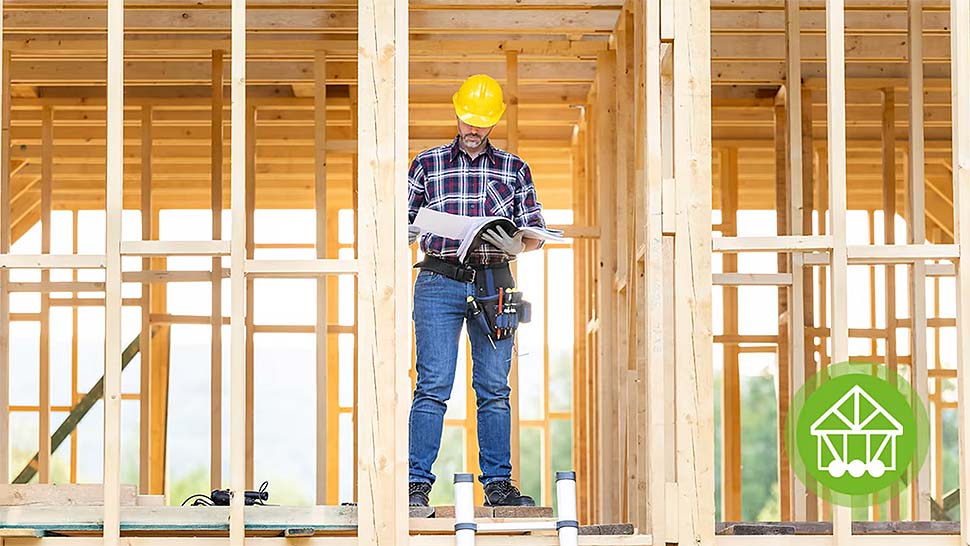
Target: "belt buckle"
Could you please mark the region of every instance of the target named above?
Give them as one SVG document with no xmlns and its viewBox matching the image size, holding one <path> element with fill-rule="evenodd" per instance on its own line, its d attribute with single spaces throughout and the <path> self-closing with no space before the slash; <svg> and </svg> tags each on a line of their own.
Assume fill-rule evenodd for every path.
<svg viewBox="0 0 970 546">
<path fill-rule="evenodd" d="M 474 283 L 476 279 L 476 270 L 473 268 L 465 266 L 462 270 L 464 278 L 467 279 L 465 282 L 470 283 Z"/>
</svg>

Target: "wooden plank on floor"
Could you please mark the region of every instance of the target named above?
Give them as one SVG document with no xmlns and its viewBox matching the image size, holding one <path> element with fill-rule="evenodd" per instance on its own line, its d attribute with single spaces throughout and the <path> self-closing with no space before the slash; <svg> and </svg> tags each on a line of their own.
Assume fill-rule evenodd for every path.
<svg viewBox="0 0 970 546">
<path fill-rule="evenodd" d="M 29 506 L 33 505 L 84 506 L 103 506 L 103 487 L 99 484 L 61 484 L 57 485 L 47 484 L 6 484 L 0 486 L 0 506 Z M 122 484 L 120 491 L 120 502 L 122 506 L 134 506 L 136 502 L 136 488 L 132 485 Z"/>
</svg>

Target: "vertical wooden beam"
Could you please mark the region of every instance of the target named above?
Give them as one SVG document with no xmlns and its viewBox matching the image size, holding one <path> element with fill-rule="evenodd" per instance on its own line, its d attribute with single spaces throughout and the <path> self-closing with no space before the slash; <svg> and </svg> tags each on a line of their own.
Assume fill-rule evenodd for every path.
<svg viewBox="0 0 970 546">
<path fill-rule="evenodd" d="M 597 308 L 599 296 L 597 289 L 597 278 L 598 264 L 596 260 L 599 246 L 599 240 L 589 240 L 584 243 L 585 261 L 584 265 L 586 281 L 586 324 L 583 329 L 587 338 L 586 351 L 586 373 L 587 381 L 585 386 L 586 406 L 586 413 L 583 417 L 587 445 L 596 447 L 587 451 L 585 466 L 588 478 L 585 484 L 585 505 L 586 521 L 595 521 L 597 514 L 599 483 L 598 461 L 599 449 L 598 425 L 600 415 L 596 395 L 599 391 L 599 348 L 595 325 L 599 318 Z M 596 85 L 594 84 L 587 99 L 586 105 L 583 111 L 586 122 L 586 155 L 584 159 L 586 164 L 586 178 L 584 185 L 586 199 L 583 204 L 586 216 L 591 225 L 599 225 L 599 194 L 596 189 L 597 175 L 596 151 L 598 148 L 593 141 L 597 133 L 594 106 L 598 100 L 595 95 Z"/>
<path fill-rule="evenodd" d="M 245 344 L 246 366 L 246 489 L 254 488 L 254 415 L 255 411 L 254 394 L 254 325 L 255 283 L 254 279 L 246 277 L 246 307 L 245 320 L 246 340 Z M 246 157 L 246 193 L 245 198 L 246 228 L 245 251 L 247 260 L 255 259 L 255 224 L 254 217 L 256 205 L 256 137 L 257 109 L 253 104 L 246 107 L 246 133 L 245 137 Z"/>
<path fill-rule="evenodd" d="M 961 257 L 970 256 L 970 0 L 954 0 L 950 5 L 951 23 L 951 87 L 953 134 L 952 138 L 954 199 L 955 207 L 955 241 L 959 247 Z M 959 396 L 958 401 L 959 424 L 961 543 L 970 543 L 970 446 L 968 439 L 970 432 L 970 371 L 967 366 L 970 361 L 970 333 L 967 328 L 967 322 L 970 318 L 970 267 L 961 259 L 957 264 L 956 278 L 957 296 L 956 312 Z"/>
<path fill-rule="evenodd" d="M 139 353 L 141 370 L 139 407 L 140 415 L 139 469 L 139 493 L 145 495 L 151 494 L 151 474 L 152 452 L 151 448 L 152 376 L 152 342 L 151 338 L 152 286 L 150 282 L 143 282 L 141 288 L 141 312 L 140 349 Z M 141 110 L 141 170 L 140 203 L 142 240 L 152 240 L 153 209 L 152 202 L 152 149 L 153 145 L 152 124 L 153 111 L 151 105 L 144 105 Z M 147 271 L 151 270 L 151 258 L 142 258 L 142 270 Z"/>
<path fill-rule="evenodd" d="M 79 363 L 78 340 L 78 307 L 72 305 L 71 360 L 70 393 L 72 407 L 79 400 L 78 392 L 78 367 Z M 78 456 L 77 441 L 78 434 L 76 427 L 71 433 L 70 470 L 70 483 L 77 483 L 77 460 Z M 71 211 L 72 221 L 72 254 L 78 254 L 78 211 Z M 78 270 L 74 269 L 72 273 L 72 281 L 78 282 Z"/>
<path fill-rule="evenodd" d="M 333 436 L 338 436 L 340 428 L 340 401 L 339 397 L 340 377 L 340 352 L 339 343 L 327 343 L 327 389 L 325 393 L 327 405 L 327 430 L 331 432 Z M 357 466 L 351 461 L 350 468 L 344 468 L 340 462 L 340 442 L 330 440 L 327 444 L 327 458 L 328 464 L 325 500 L 323 504 L 338 504 L 339 498 L 339 477 L 342 472 L 350 472 Z M 329 276 L 327 280 L 327 317 L 339 317 L 339 276 Z M 332 249 L 336 247 L 339 228 L 339 220 L 335 211 L 328 211 L 326 216 L 327 226 L 327 234 Z"/>
<path fill-rule="evenodd" d="M 844 0 L 826 0 L 826 40 L 828 173 L 831 215 L 830 231 L 833 241 L 830 272 L 831 284 L 831 331 L 832 361 L 837 363 L 848 361 L 847 284 L 846 210 L 845 58 L 844 33 Z M 851 510 L 846 507 L 836 505 L 833 509 L 833 533 L 836 546 L 851 541 Z"/>
<path fill-rule="evenodd" d="M 150 357 L 150 425 L 149 484 L 150 494 L 157 495 L 165 494 L 166 485 L 167 426 L 170 360 L 170 334 L 171 326 L 167 324 L 156 324 L 153 329 L 149 347 Z M 150 305 L 151 313 L 167 313 L 167 283 L 155 283 L 150 286 Z M 160 231 L 160 218 L 159 209 L 153 205 L 148 214 L 149 219 L 147 229 L 152 240 L 158 240 Z M 151 268 L 157 271 L 166 270 L 167 259 L 163 257 L 151 259 Z"/>
<path fill-rule="evenodd" d="M 589 370 L 587 326 L 590 319 L 588 313 L 587 240 L 577 239 L 573 243 L 574 288 L 573 292 L 574 302 L 574 358 L 573 433 L 575 440 L 573 446 L 573 461 L 578 475 L 589 476 L 589 459 L 590 445 L 588 431 L 589 400 L 588 387 L 590 381 Z M 585 160 L 586 154 L 588 127 L 584 108 L 581 120 L 573 137 L 572 163 L 573 167 L 573 180 L 571 201 L 576 223 L 580 225 L 590 225 L 590 219 L 587 214 L 587 183 L 588 173 Z M 577 493 L 577 508 L 579 521 L 589 521 L 589 513 L 587 509 L 588 491 L 584 486 L 579 486 Z"/>
<path fill-rule="evenodd" d="M 507 148 L 510 153 L 518 155 L 519 151 L 519 80 L 518 51 L 509 51 L 506 55 L 506 68 L 507 76 L 505 96 L 508 105 L 506 112 L 507 140 Z M 510 440 L 512 472 L 512 480 L 519 483 L 521 470 L 521 441 L 520 410 L 519 361 L 518 354 L 514 351 L 512 357 L 509 379 L 511 417 Z M 512 262 L 513 273 L 517 275 L 517 262 Z"/>
<path fill-rule="evenodd" d="M 605 280 L 611 288 L 609 301 L 615 318 L 613 328 L 606 332 L 615 348 L 615 360 L 609 364 L 615 367 L 614 385 L 617 425 L 611 432 L 617 436 L 616 473 L 617 481 L 613 487 L 614 494 L 618 496 L 617 517 L 624 521 L 630 521 L 629 503 L 631 496 L 626 475 L 629 467 L 627 438 L 629 433 L 630 404 L 626 393 L 628 363 L 630 350 L 629 337 L 629 301 L 630 285 L 629 248 L 630 152 L 631 114 L 634 101 L 630 84 L 631 53 L 629 45 L 629 34 L 626 22 L 628 18 L 625 8 L 620 13 L 616 32 L 616 89 L 614 94 L 616 118 L 615 135 L 615 150 L 616 172 L 613 210 L 609 220 L 615 224 L 614 233 L 615 273 Z"/>
<path fill-rule="evenodd" d="M 247 253 L 247 200 L 248 172 L 251 166 L 247 157 L 247 131 L 249 127 L 246 94 L 246 0 L 232 0 L 231 10 L 231 201 L 232 230 L 230 247 L 231 324 L 230 395 L 230 488 L 234 493 L 230 508 L 230 546 L 243 546 L 245 542 L 245 528 L 243 495 L 246 485 L 247 412 L 246 395 L 247 389 L 246 352 L 247 338 L 246 323 L 247 291 L 244 267 Z"/>
<path fill-rule="evenodd" d="M 895 245 L 896 185 L 896 176 L 895 153 L 896 146 L 895 131 L 895 92 L 892 87 L 882 89 L 882 172 L 883 228 L 884 245 Z M 897 340 L 896 285 L 895 264 L 886 264 L 884 272 L 885 278 L 885 298 L 884 303 L 886 336 L 885 363 L 891 374 L 897 373 Z M 894 487 L 894 493 L 889 500 L 890 514 L 890 521 L 898 521 L 900 517 L 900 499 L 898 495 L 898 487 Z"/>
<path fill-rule="evenodd" d="M 796 331 L 801 339 L 803 355 L 801 359 L 802 375 L 797 378 L 793 386 L 795 390 L 800 389 L 810 377 L 816 373 L 814 336 L 807 334 L 804 327 L 815 326 L 814 267 L 804 267 L 804 255 L 795 255 L 793 259 L 793 270 L 803 272 L 800 276 L 801 288 L 796 290 L 794 283 L 799 281 L 793 279 L 793 292 L 801 291 L 802 316 L 800 330 Z M 814 153 L 812 133 L 813 126 L 811 90 L 803 88 L 801 99 L 801 137 L 802 173 L 801 177 L 802 193 L 802 217 L 801 234 L 809 235 L 813 233 L 813 217 L 815 188 Z M 794 516 L 797 521 L 818 521 L 818 499 L 813 490 L 809 490 L 799 481 L 795 482 L 795 491 Z"/>
<path fill-rule="evenodd" d="M 658 447 L 665 445 L 666 427 L 666 387 L 664 341 L 664 332 L 669 326 L 664 323 L 664 264 L 662 223 L 663 175 L 661 119 L 660 0 L 644 0 L 643 22 L 644 28 L 644 117 L 646 124 L 643 143 L 646 192 L 646 247 L 645 260 L 647 371 L 643 394 L 648 402 L 646 431 L 648 489 L 646 495 L 648 526 L 644 531 L 651 533 L 659 544 L 666 536 L 665 524 L 667 507 L 666 490 L 666 450 Z"/>
<path fill-rule="evenodd" d="M 222 309 L 222 257 L 212 257 L 210 332 L 210 488 L 215 489 L 222 489 Z M 215 49 L 212 53 L 211 103 L 211 234 L 212 240 L 222 240 L 224 142 L 223 137 L 223 94 L 224 52 Z"/>
<path fill-rule="evenodd" d="M 909 244 L 921 244 L 926 241 L 925 222 L 926 213 L 925 207 L 924 99 L 923 54 L 923 0 L 909 0 L 907 4 L 908 14 L 909 74 L 909 138 L 907 202 L 908 208 L 907 219 Z M 928 407 L 927 323 L 925 262 L 917 261 L 910 267 L 910 279 L 909 296 L 910 301 L 912 378 L 918 397 Z M 911 486 L 916 494 L 915 520 L 928 521 L 931 517 L 930 465 L 923 465 L 918 475 L 912 476 Z"/>
<path fill-rule="evenodd" d="M 724 521 L 742 521 L 741 397 L 738 344 L 726 342 L 723 346 L 723 378 L 722 433 L 723 442 L 722 457 L 722 517 Z M 720 153 L 721 209 L 722 236 L 737 236 L 738 187 L 737 148 L 723 148 Z M 725 335 L 738 335 L 738 287 L 724 286 L 723 291 L 723 331 Z M 723 272 L 728 273 L 737 272 L 737 253 L 722 254 Z"/>
<path fill-rule="evenodd" d="M 786 104 L 787 144 L 788 234 L 801 236 L 804 232 L 803 176 L 804 172 L 802 106 L 800 27 L 799 1 L 795 0 L 786 0 L 786 79 L 787 99 Z M 806 341 L 805 330 L 805 280 L 802 253 L 790 253 L 788 270 L 792 273 L 792 284 L 789 288 L 788 309 L 788 361 L 790 374 L 788 391 L 784 393 L 786 402 L 779 413 L 781 422 L 787 419 L 791 395 L 802 385 L 805 374 Z M 782 519 L 805 520 L 806 491 L 804 485 L 793 477 L 786 450 L 779 445 L 779 464 L 785 479 L 781 484 L 781 492 L 788 488 L 788 494 L 782 494 Z M 785 427 L 780 428 L 779 439 L 784 442 Z M 789 503 L 786 510 L 784 506 L 786 499 Z"/>
<path fill-rule="evenodd" d="M 710 1 L 706 0 L 677 1 L 674 10 L 674 165 L 676 180 L 676 234 L 674 240 L 674 304 L 677 395 L 677 460 L 679 539 L 698 545 L 714 544 L 714 450 L 711 288 L 711 98 Z"/>
<path fill-rule="evenodd" d="M 788 286 L 778 286 L 777 290 L 778 304 L 777 380 L 778 386 L 778 419 L 776 424 L 778 448 L 778 473 L 781 521 L 788 521 L 792 520 L 792 475 L 787 453 L 784 447 L 784 425 L 790 403 L 792 370 L 791 366 L 792 348 L 792 313 L 789 305 L 790 295 Z M 790 137 L 788 114 L 791 110 L 788 88 L 782 87 L 777 96 L 774 109 L 775 181 L 776 230 L 778 235 L 789 235 L 791 231 L 791 200 L 790 173 L 794 171 L 794 166 L 789 166 L 788 148 L 787 144 Z M 790 272 L 791 253 L 778 253 L 777 260 L 778 273 Z"/>
<path fill-rule="evenodd" d="M 596 153 L 598 204 L 597 220 L 600 226 L 598 286 L 598 308 L 599 370 L 597 398 L 600 412 L 599 426 L 601 433 L 599 450 L 601 459 L 598 468 L 599 521 L 607 522 L 618 516 L 617 510 L 619 506 L 616 494 L 619 474 L 617 466 L 619 448 L 617 435 L 616 372 L 615 348 L 612 343 L 615 319 L 612 307 L 616 257 L 615 253 L 616 235 L 612 211 L 615 201 L 616 165 L 615 161 L 616 107 L 615 97 L 616 87 L 616 55 L 614 51 L 599 53 L 597 60 L 597 99 L 595 116 L 596 122 Z"/>
<path fill-rule="evenodd" d="M 39 384 L 39 436 L 38 483 L 50 483 L 51 434 L 50 363 L 50 294 L 46 290 L 41 293 L 40 311 Z M 51 219 L 52 197 L 53 153 L 53 111 L 51 106 L 43 106 L 42 112 L 41 201 L 41 254 L 49 254 L 51 246 Z M 41 283 L 50 282 L 50 271 L 45 269 L 41 273 Z"/>
<path fill-rule="evenodd" d="M 509 152 L 515 154 L 519 154 L 519 136 L 518 132 L 519 126 L 519 76 L 518 51 L 508 51 L 506 54 L 506 82 L 505 97 L 507 105 L 506 113 L 507 139 L 507 143 L 506 147 Z"/>
<path fill-rule="evenodd" d="M 326 504 L 328 455 L 328 420 L 329 416 L 328 395 L 328 343 L 327 322 L 328 318 L 327 277 L 320 277 L 316 280 L 317 308 L 315 331 L 316 352 L 316 504 L 321 505 Z M 327 158 L 326 149 L 327 138 L 326 127 L 327 120 L 326 111 L 326 52 L 318 50 L 315 54 L 314 85 L 314 183 L 316 234 L 315 246 L 317 259 L 327 258 L 327 245 L 328 239 L 327 224 L 328 218 L 326 189 Z M 334 431 L 335 437 L 339 438 L 338 431 Z"/>
<path fill-rule="evenodd" d="M 636 35 L 635 20 L 636 2 L 629 2 L 622 23 L 624 30 L 624 67 L 626 74 L 625 84 L 622 91 L 628 102 L 625 106 L 627 112 L 626 121 L 627 132 L 623 140 L 625 155 L 627 191 L 626 213 L 623 220 L 624 225 L 618 226 L 619 242 L 623 247 L 623 261 L 625 265 L 625 291 L 621 293 L 621 302 L 623 310 L 622 329 L 625 333 L 626 355 L 622 362 L 621 375 L 626 385 L 625 391 L 626 399 L 622 410 L 626 415 L 625 423 L 626 449 L 627 454 L 624 469 L 626 480 L 626 496 L 628 500 L 627 521 L 636 521 L 641 495 L 637 489 L 636 471 L 640 454 L 637 444 L 637 419 L 639 415 L 636 384 L 637 376 L 636 314 L 639 291 L 639 267 L 636 259 L 637 245 L 637 212 L 640 207 L 637 197 L 640 192 L 637 161 L 637 137 L 639 129 L 637 118 L 639 99 L 638 95 Z"/>
<path fill-rule="evenodd" d="M 663 525 L 665 532 L 664 539 L 668 542 L 679 542 L 679 498 L 677 478 L 678 469 L 677 448 L 677 424 L 681 416 L 677 409 L 677 391 L 676 328 L 674 312 L 675 301 L 674 238 L 676 226 L 667 226 L 676 222 L 667 219 L 670 210 L 676 212 L 677 200 L 675 173 L 674 131 L 674 117 L 675 105 L 673 64 L 674 44 L 661 44 L 660 55 L 661 112 L 660 117 L 661 164 L 662 184 L 658 191 L 661 195 L 661 235 L 659 259 L 662 269 L 659 274 L 662 280 L 662 317 L 664 410 L 665 414 L 663 443 L 664 449 L 664 497 L 671 506 L 665 513 Z M 661 11 L 665 14 L 662 5 L 672 3 L 667 0 L 661 0 Z M 661 27 L 661 38 L 665 33 Z M 669 179 L 674 184 L 666 184 Z M 661 25 L 665 22 L 662 16 Z"/>
<path fill-rule="evenodd" d="M 359 383 L 359 365 L 360 327 L 359 298 L 355 298 L 353 319 L 354 329 L 353 364 L 353 383 L 356 387 Z M 359 191 L 359 156 L 356 152 L 351 155 L 351 181 L 353 218 L 358 220 L 360 214 Z M 351 130 L 352 134 L 357 135 L 358 143 L 360 139 L 359 126 L 358 86 L 350 86 L 349 93 L 351 110 L 350 114 Z M 354 462 L 359 458 L 359 442 L 357 438 L 359 418 L 359 389 L 355 387 L 352 417 L 352 423 L 355 436 L 354 443 Z M 360 229 L 360 222 L 356 220 L 353 224 L 353 242 L 354 257 L 359 259 Z M 354 475 L 354 487 L 353 491 L 354 499 L 358 498 L 359 475 L 359 465 L 355 464 L 352 466 Z M 359 293 L 359 276 L 354 276 L 354 292 Z"/>
<path fill-rule="evenodd" d="M 124 35 L 124 0 L 108 0 L 107 9 L 107 166 L 106 199 L 105 347 L 104 355 L 104 546 L 115 546 L 120 543 L 121 374 L 121 260 L 120 249 L 122 228 L 124 139 L 123 128 L 124 86 L 123 45 Z"/>
<path fill-rule="evenodd" d="M 10 191 L 11 117 L 10 68 L 10 50 L 2 50 L 0 63 L 0 254 L 7 254 L 10 250 L 11 227 L 10 212 L 11 193 Z M 10 386 L 9 363 L 9 332 L 10 328 L 9 289 L 9 271 L 3 268 L 0 272 L 0 483 L 8 483 L 10 479 L 9 461 L 10 449 L 10 435 L 9 394 Z M 0 27 L 0 36 L 2 36 L 2 27 Z"/>
<path fill-rule="evenodd" d="M 630 277 L 633 294 L 630 333 L 635 343 L 630 362 L 635 374 L 630 386 L 635 416 L 630 428 L 630 434 L 633 439 L 633 460 L 631 464 L 632 493 L 634 501 L 633 516 L 630 521 L 639 529 L 649 529 L 648 494 L 649 490 L 648 473 L 647 409 L 649 401 L 645 395 L 645 387 L 647 379 L 647 292 L 646 287 L 647 203 L 646 171 L 644 165 L 646 150 L 644 143 L 647 128 L 644 91 L 646 83 L 644 79 L 645 61 L 645 9 L 644 0 L 635 0 L 632 4 L 630 21 L 633 37 L 632 51 L 634 70 L 633 84 L 634 90 L 634 130 L 629 144 L 634 158 L 633 195 L 631 240 L 633 273 Z"/>
<path fill-rule="evenodd" d="M 407 427 L 410 382 L 408 377 L 411 349 L 409 250 L 406 237 L 407 215 L 405 187 L 398 182 L 406 178 L 408 155 L 408 11 L 406 0 L 395 0 L 381 5 L 363 1 L 358 4 L 359 160 L 358 230 L 359 279 L 358 300 L 359 323 L 358 408 L 358 543 L 362 545 L 394 545 L 407 543 L 409 532 L 406 483 L 408 474 Z"/>
</svg>

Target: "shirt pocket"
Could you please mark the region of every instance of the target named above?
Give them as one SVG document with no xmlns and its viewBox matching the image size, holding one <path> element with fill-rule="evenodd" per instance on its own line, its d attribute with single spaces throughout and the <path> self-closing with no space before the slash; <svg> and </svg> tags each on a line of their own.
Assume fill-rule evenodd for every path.
<svg viewBox="0 0 970 546">
<path fill-rule="evenodd" d="M 514 208 L 514 188 L 510 183 L 499 178 L 489 177 L 486 186 L 486 210 L 489 216 L 500 216 L 509 218 L 513 218 Z"/>
</svg>

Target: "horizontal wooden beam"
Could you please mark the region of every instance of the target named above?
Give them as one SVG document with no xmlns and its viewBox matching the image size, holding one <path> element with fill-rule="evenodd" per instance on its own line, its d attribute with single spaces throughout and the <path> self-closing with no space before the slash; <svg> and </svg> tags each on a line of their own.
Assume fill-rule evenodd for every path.
<svg viewBox="0 0 970 546">
<path fill-rule="evenodd" d="M 121 255 L 134 256 L 149 256 L 153 257 L 164 256 L 228 256 L 230 243 L 226 241 L 121 241 Z"/>
<path fill-rule="evenodd" d="M 43 59 L 12 61 L 11 66 L 12 83 L 28 85 L 81 85 L 104 84 L 106 80 L 106 63 L 101 61 L 51 60 Z M 160 62 L 150 59 L 125 61 L 125 85 L 205 85 L 207 81 L 211 84 L 211 63 L 197 60 Z M 595 72 L 595 63 L 583 61 L 547 61 L 526 61 L 521 63 L 521 81 L 528 82 L 564 83 L 592 82 Z M 247 81 L 251 85 L 302 83 L 313 83 L 314 75 L 312 60 L 281 62 L 273 60 L 249 60 Z M 444 62 L 419 61 L 410 64 L 409 73 L 411 82 L 459 83 L 468 77 L 468 63 L 460 61 Z M 335 61 L 327 63 L 327 82 L 333 84 L 351 84 L 357 81 L 357 67 L 355 62 Z M 485 61 L 475 63 L 475 71 L 487 73 L 500 80 L 504 80 L 506 67 L 505 62 Z M 230 75 L 228 66 L 224 75 L 227 81 Z"/>
<path fill-rule="evenodd" d="M 713 251 L 726 253 L 747 252 L 769 252 L 810 251 L 826 250 L 832 248 L 832 240 L 830 236 L 780 236 L 776 237 L 713 237 Z"/>
<path fill-rule="evenodd" d="M 790 285 L 792 282 L 792 276 L 788 273 L 763 273 L 759 274 L 751 273 L 716 273 L 712 276 L 714 285 L 729 286 L 759 285 L 778 286 Z"/>
<path fill-rule="evenodd" d="M 615 26 L 619 9 L 579 9 L 561 8 L 556 10 L 517 8 L 512 10 L 490 9 L 410 9 L 408 16 L 410 33 L 515 33 L 528 34 L 551 33 L 586 34 L 609 34 Z M 357 32 L 357 10 L 290 7 L 286 9 L 264 10 L 249 10 L 246 21 L 248 33 L 265 32 L 288 33 L 305 32 L 316 33 L 322 30 L 334 34 L 348 34 Z M 25 9 L 7 10 L 4 23 L 4 35 L 68 32 L 104 33 L 106 29 L 107 15 L 105 8 L 75 7 L 75 9 Z M 148 32 L 155 34 L 195 32 L 229 32 L 230 10 L 184 8 L 180 9 L 128 9 L 125 14 L 125 34 Z"/>
<path fill-rule="evenodd" d="M 333 274 L 356 274 L 358 270 L 358 264 L 356 259 L 321 259 L 317 260 L 245 260 L 245 273 L 250 276 L 271 277 L 287 277 L 302 278 Z"/>
<path fill-rule="evenodd" d="M 937 244 L 915 244 L 911 245 L 860 245 L 847 247 L 849 264 L 886 264 L 909 263 L 927 260 L 954 259 L 959 258 L 959 250 L 957 245 Z"/>
<path fill-rule="evenodd" d="M 105 255 L 34 255 L 9 254 L 0 256 L 0 269 L 103 269 L 105 265 Z"/>
</svg>

